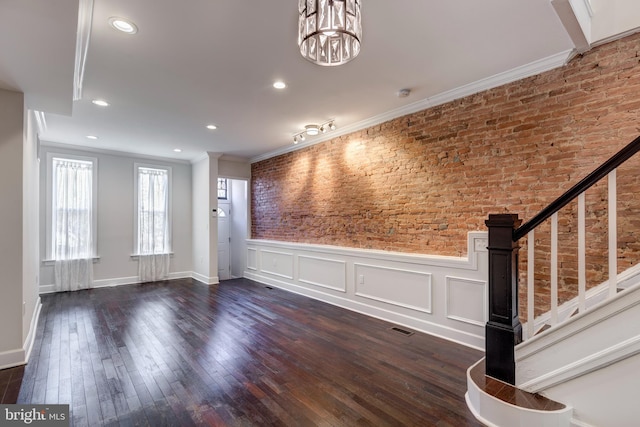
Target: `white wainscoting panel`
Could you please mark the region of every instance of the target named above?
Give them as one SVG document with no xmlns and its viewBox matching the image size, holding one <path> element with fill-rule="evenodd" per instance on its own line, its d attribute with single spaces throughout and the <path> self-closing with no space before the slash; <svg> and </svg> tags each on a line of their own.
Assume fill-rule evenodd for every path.
<svg viewBox="0 0 640 427">
<path fill-rule="evenodd" d="M 257 249 L 255 248 L 248 248 L 247 253 L 247 269 L 252 270 L 256 270 L 258 269 L 257 260 Z"/>
<path fill-rule="evenodd" d="M 462 278 L 446 276 L 447 308 L 447 318 L 456 320 L 483 327 L 486 323 L 488 319 L 487 310 L 487 301 L 485 297 L 487 294 L 487 282 Z M 484 304 L 478 304 L 478 301 L 484 301 Z"/>
<path fill-rule="evenodd" d="M 476 348 L 484 350 L 484 320 L 486 311 L 488 270 L 487 232 L 470 232 L 468 236 L 467 253 L 466 257 L 425 255 L 321 245 L 251 239 L 247 240 L 247 266 L 244 277 L 387 321 L 392 324 L 438 336 Z"/>
<path fill-rule="evenodd" d="M 432 293 L 431 288 L 431 274 L 413 271 L 355 263 L 355 273 L 356 295 L 362 297 L 431 314 Z"/>
<path fill-rule="evenodd" d="M 293 270 L 294 266 L 293 261 L 293 254 L 291 253 L 267 250 L 260 251 L 261 259 L 260 265 L 262 271 L 269 274 L 287 279 L 293 279 Z"/>
<path fill-rule="evenodd" d="M 346 292 L 346 262 L 341 260 L 337 260 L 311 256 L 300 255 L 298 258 L 298 280 L 302 283 L 326 288 L 342 292 Z"/>
</svg>

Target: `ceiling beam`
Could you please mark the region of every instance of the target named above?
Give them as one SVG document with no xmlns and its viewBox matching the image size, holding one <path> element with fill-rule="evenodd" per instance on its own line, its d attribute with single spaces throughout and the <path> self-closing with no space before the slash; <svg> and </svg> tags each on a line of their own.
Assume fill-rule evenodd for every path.
<svg viewBox="0 0 640 427">
<path fill-rule="evenodd" d="M 567 32 L 575 46 L 577 52 L 582 53 L 588 51 L 591 47 L 591 21 L 592 13 L 589 0 L 551 0 L 551 3 Z"/>
</svg>

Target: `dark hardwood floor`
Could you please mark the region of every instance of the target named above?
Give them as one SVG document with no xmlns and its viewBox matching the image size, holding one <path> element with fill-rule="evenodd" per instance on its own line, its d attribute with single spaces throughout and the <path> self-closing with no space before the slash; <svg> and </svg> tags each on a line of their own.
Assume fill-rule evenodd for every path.
<svg viewBox="0 0 640 427">
<path fill-rule="evenodd" d="M 23 365 L 18 367 L 0 370 L 0 404 L 12 404 L 16 403 L 21 385 L 25 368 Z"/>
<path fill-rule="evenodd" d="M 33 353 L 25 371 L 17 403 L 70 403 L 73 426 L 121 425 L 177 426 L 184 425 L 243 426 L 480 426 L 465 405 L 466 369 L 482 357 L 481 352 L 421 333 L 408 336 L 390 330 L 391 324 L 278 289 L 272 289 L 242 278 L 209 287 L 187 279 L 146 284 L 45 295 Z"/>
</svg>

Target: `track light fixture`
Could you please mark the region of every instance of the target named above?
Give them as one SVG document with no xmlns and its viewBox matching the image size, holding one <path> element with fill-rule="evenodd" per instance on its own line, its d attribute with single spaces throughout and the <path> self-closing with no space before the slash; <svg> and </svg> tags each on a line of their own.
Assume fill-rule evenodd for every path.
<svg viewBox="0 0 640 427">
<path fill-rule="evenodd" d="M 310 136 L 316 136 L 321 133 L 325 133 L 329 130 L 335 130 L 336 128 L 334 120 L 330 120 L 318 125 L 314 124 L 310 124 L 305 126 L 305 130 L 297 133 L 293 135 L 293 143 L 296 144 L 300 142 L 305 140 L 305 135 Z"/>
</svg>

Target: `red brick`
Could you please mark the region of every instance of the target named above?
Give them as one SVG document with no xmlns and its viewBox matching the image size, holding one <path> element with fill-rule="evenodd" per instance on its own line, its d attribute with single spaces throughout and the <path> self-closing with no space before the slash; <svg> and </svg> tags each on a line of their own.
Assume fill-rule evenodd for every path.
<svg viewBox="0 0 640 427">
<path fill-rule="evenodd" d="M 640 133 L 640 64 L 636 55 L 640 33 L 596 48 L 575 58 L 566 66 L 343 136 L 291 153 L 252 164 L 252 238 L 335 245 L 405 252 L 457 256 L 466 254 L 468 230 L 485 230 L 484 221 L 489 213 L 516 212 L 526 221 Z M 626 177 L 621 174 L 618 186 L 619 271 L 637 263 L 640 258 L 640 197 L 639 158 Z M 593 286 L 607 279 L 606 180 L 587 192 L 588 254 L 588 285 Z M 577 219 L 574 206 L 561 213 L 561 293 L 566 299 L 575 291 L 576 259 L 575 234 Z M 537 286 L 543 294 L 549 285 L 548 253 L 550 245 L 548 234 L 549 227 L 546 223 L 536 234 Z M 535 295 L 548 306 L 548 297 Z"/>
</svg>

